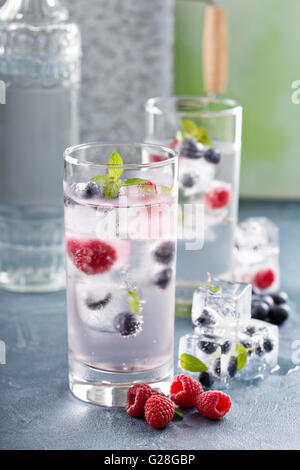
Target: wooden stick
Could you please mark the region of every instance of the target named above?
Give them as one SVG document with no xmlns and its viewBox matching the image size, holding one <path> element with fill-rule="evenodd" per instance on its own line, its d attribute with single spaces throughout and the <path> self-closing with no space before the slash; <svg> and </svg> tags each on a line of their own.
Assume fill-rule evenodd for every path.
<svg viewBox="0 0 300 470">
<path fill-rule="evenodd" d="M 217 94 L 225 92 L 227 80 L 228 54 L 228 29 L 226 13 L 224 7 L 209 6 L 205 8 L 203 39 L 203 68 L 204 88 L 207 93 Z"/>
</svg>

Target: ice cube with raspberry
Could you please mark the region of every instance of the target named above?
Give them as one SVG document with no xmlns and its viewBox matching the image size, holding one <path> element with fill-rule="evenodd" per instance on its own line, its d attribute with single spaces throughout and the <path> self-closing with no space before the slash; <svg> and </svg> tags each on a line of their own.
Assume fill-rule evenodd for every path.
<svg viewBox="0 0 300 470">
<path fill-rule="evenodd" d="M 252 284 L 256 293 L 264 294 L 276 292 L 278 290 L 280 282 L 279 275 L 279 231 L 277 226 L 271 221 L 264 217 L 257 217 L 255 218 L 249 218 L 241 222 L 236 229 L 235 238 L 234 255 L 233 276 L 236 281 L 253 283 Z"/>
</svg>

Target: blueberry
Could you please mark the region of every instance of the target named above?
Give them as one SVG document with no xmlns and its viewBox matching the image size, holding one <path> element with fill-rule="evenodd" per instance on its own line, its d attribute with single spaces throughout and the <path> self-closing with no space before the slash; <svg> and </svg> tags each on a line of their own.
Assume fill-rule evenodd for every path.
<svg viewBox="0 0 300 470">
<path fill-rule="evenodd" d="M 228 367 L 228 373 L 231 378 L 234 377 L 237 372 L 237 358 L 235 356 L 231 356 Z"/>
<path fill-rule="evenodd" d="M 271 323 L 277 325 L 281 325 L 288 317 L 290 313 L 290 309 L 288 305 L 286 304 L 280 304 L 282 305 L 277 305 L 273 308 L 270 310 L 270 314 L 269 315 Z"/>
<path fill-rule="evenodd" d="M 121 313 L 116 316 L 114 320 L 114 326 L 117 332 L 123 336 L 131 336 L 135 335 L 141 331 L 141 322 L 139 318 L 135 314 L 126 312 L 125 313 Z"/>
<path fill-rule="evenodd" d="M 194 178 L 189 174 L 184 174 L 181 179 L 181 182 L 184 187 L 189 188 L 193 187 L 194 186 L 196 182 Z"/>
<path fill-rule="evenodd" d="M 225 355 L 228 353 L 231 347 L 231 342 L 228 340 L 224 342 L 221 347 L 221 353 Z"/>
<path fill-rule="evenodd" d="M 201 372 L 198 379 L 200 383 L 201 383 L 203 387 L 208 388 L 209 388 L 213 385 L 214 381 L 213 375 L 209 372 L 205 371 L 207 372 Z"/>
<path fill-rule="evenodd" d="M 263 297 L 262 295 L 262 301 L 267 304 L 268 304 L 269 308 L 269 309 L 273 307 L 274 305 L 274 301 L 272 297 L 273 296 L 268 295 L 264 295 Z"/>
<path fill-rule="evenodd" d="M 65 195 L 64 198 L 64 206 L 66 207 L 70 207 L 75 205 L 76 204 L 74 200 L 69 197 Z"/>
<path fill-rule="evenodd" d="M 274 293 L 269 295 L 273 298 L 274 303 L 277 305 L 279 305 L 287 303 L 288 299 L 288 297 L 287 293 L 282 291 L 283 292 Z"/>
<path fill-rule="evenodd" d="M 251 310 L 251 314 L 252 318 L 262 320 L 266 320 L 268 317 L 270 309 L 268 304 L 262 301 L 262 302 L 253 305 L 253 306 Z"/>
<path fill-rule="evenodd" d="M 171 268 L 167 268 L 161 271 L 156 274 L 153 281 L 154 285 L 155 285 L 161 288 L 161 289 L 165 289 L 167 287 L 171 280 L 172 276 L 172 270 Z"/>
<path fill-rule="evenodd" d="M 205 327 L 208 326 L 213 325 L 215 324 L 215 320 L 213 317 L 213 316 L 208 310 L 204 309 L 202 313 L 195 321 L 195 323 L 196 325 Z"/>
<path fill-rule="evenodd" d="M 108 293 L 104 298 L 99 301 L 94 301 L 90 299 L 87 299 L 86 301 L 86 305 L 92 310 L 96 310 L 103 309 L 110 301 L 112 297 L 110 293 Z"/>
<path fill-rule="evenodd" d="M 74 188 L 75 192 L 79 198 L 90 199 L 96 196 L 99 197 L 103 197 L 104 193 L 104 188 L 99 186 L 96 182 L 92 181 L 90 181 L 86 183 L 77 183 Z"/>
<path fill-rule="evenodd" d="M 252 353 L 253 352 L 249 349 L 251 349 L 253 345 L 251 341 L 246 340 L 242 340 L 244 341 L 241 341 L 242 346 L 243 346 L 247 349 L 249 357 Z"/>
<path fill-rule="evenodd" d="M 257 345 L 255 349 L 255 354 L 259 356 L 260 357 L 264 355 L 264 349 L 259 345 Z"/>
<path fill-rule="evenodd" d="M 154 257 L 157 262 L 163 264 L 167 265 L 171 263 L 173 261 L 175 253 L 175 243 L 170 241 L 168 241 L 160 244 L 155 250 L 153 254 Z"/>
<path fill-rule="evenodd" d="M 180 156 L 187 158 L 196 159 L 198 159 L 202 157 L 202 153 L 198 148 L 197 143 L 190 139 L 185 139 L 182 143 L 180 147 L 179 152 Z"/>
<path fill-rule="evenodd" d="M 213 371 L 216 376 L 220 377 L 221 373 L 221 362 L 220 358 L 217 358 L 215 361 L 213 368 Z"/>
<path fill-rule="evenodd" d="M 246 328 L 245 333 L 250 336 L 253 336 L 256 331 L 256 328 L 254 326 L 250 326 Z"/>
<path fill-rule="evenodd" d="M 200 341 L 199 344 L 198 343 L 200 349 L 207 354 L 211 354 L 215 352 L 217 350 L 218 346 L 218 344 L 210 341 Z"/>
<path fill-rule="evenodd" d="M 221 155 L 220 152 L 212 148 L 209 149 L 204 152 L 204 156 L 205 160 L 209 162 L 214 164 L 218 164 L 219 163 L 221 159 Z"/>
<path fill-rule="evenodd" d="M 274 348 L 274 344 L 272 339 L 267 337 L 265 337 L 263 343 L 263 347 L 265 352 L 271 352 Z"/>
</svg>

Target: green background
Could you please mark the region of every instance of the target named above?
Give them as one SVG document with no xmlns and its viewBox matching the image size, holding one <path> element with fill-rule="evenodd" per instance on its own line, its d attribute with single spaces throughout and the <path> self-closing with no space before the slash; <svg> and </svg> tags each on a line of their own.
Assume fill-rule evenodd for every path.
<svg viewBox="0 0 300 470">
<path fill-rule="evenodd" d="M 225 96 L 238 100 L 244 108 L 243 121 L 243 139 L 241 185 L 241 195 L 247 197 L 284 198 L 300 199 L 300 160 L 299 156 L 300 106 L 292 103 L 291 97 L 293 92 L 292 83 L 300 77 L 300 0 L 226 0 L 217 3 L 226 7 L 229 25 L 229 70 L 227 91 Z M 202 73 L 202 32 L 205 4 L 196 0 L 177 0 L 176 5 L 175 79 L 175 94 L 203 94 Z"/>
</svg>

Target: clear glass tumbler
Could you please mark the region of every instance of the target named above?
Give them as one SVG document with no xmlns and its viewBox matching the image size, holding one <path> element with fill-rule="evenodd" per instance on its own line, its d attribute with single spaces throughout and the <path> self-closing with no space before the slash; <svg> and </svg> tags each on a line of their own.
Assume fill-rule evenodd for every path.
<svg viewBox="0 0 300 470">
<path fill-rule="evenodd" d="M 206 278 L 208 272 L 215 277 L 230 280 L 232 273 L 232 260 L 234 233 L 237 219 L 238 207 L 240 163 L 242 110 L 241 106 L 234 101 L 210 97 L 178 96 L 180 97 L 154 98 L 146 102 L 146 136 L 145 141 L 163 145 L 176 149 L 179 153 L 179 182 L 180 222 L 184 222 L 184 230 L 179 230 L 177 272 L 177 297 L 185 296 L 188 306 L 194 287 L 202 280 Z M 184 208 L 188 203 L 202 208 L 203 216 L 201 229 L 203 236 L 198 234 L 198 238 L 203 240 L 203 246 L 199 245 L 191 249 L 187 248 L 186 241 L 189 230 Z M 159 156 L 154 156 L 152 161 L 159 161 Z"/>
<path fill-rule="evenodd" d="M 106 406 L 125 406 L 127 389 L 134 383 L 145 382 L 165 392 L 173 375 L 173 354 L 176 246 L 178 182 L 177 168 L 178 160 L 176 151 L 155 145 L 120 143 L 89 143 L 66 149 L 64 186 L 65 204 L 65 226 L 67 261 L 67 302 L 69 358 L 69 386 L 74 395 L 83 400 Z M 160 155 L 161 161 L 151 162 L 152 155 Z"/>
</svg>

